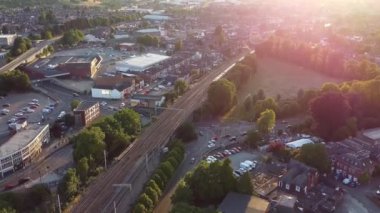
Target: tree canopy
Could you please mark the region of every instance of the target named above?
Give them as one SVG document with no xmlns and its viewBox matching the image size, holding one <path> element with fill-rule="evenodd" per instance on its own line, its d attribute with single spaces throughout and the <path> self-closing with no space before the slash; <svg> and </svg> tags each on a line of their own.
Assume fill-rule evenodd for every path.
<svg viewBox="0 0 380 213">
<path fill-rule="evenodd" d="M 330 161 L 324 145 L 322 144 L 306 144 L 301 147 L 300 152 L 297 158 L 297 159 L 306 164 L 317 169 L 321 172 L 329 173 L 330 169 Z"/>
<path fill-rule="evenodd" d="M 105 135 L 99 127 L 91 127 L 91 128 L 83 130 L 77 135 L 73 138 L 74 147 L 74 151 L 73 153 L 75 162 L 80 162 L 78 161 L 84 157 L 88 159 L 92 158 L 98 163 L 103 161 L 104 160 L 103 153 L 105 149 L 105 142 L 104 144 Z"/>
<path fill-rule="evenodd" d="M 141 126 L 140 115 L 136 112 L 130 109 L 126 108 L 123 109 L 114 114 L 114 118 L 119 122 L 121 126 L 128 134 L 129 135 L 137 135 L 141 130 Z"/>
<path fill-rule="evenodd" d="M 262 134 L 266 134 L 270 132 L 275 126 L 276 115 L 274 111 L 269 109 L 267 109 L 261 113 L 259 118 L 258 118 L 256 123 L 259 131 Z"/>
<path fill-rule="evenodd" d="M 210 112 L 214 115 L 221 115 L 227 112 L 233 105 L 235 101 L 236 95 L 236 88 L 234 84 L 226 79 L 221 79 L 212 83 L 208 89 L 207 94 L 208 94 L 207 99 L 207 103 L 209 107 Z"/>
</svg>

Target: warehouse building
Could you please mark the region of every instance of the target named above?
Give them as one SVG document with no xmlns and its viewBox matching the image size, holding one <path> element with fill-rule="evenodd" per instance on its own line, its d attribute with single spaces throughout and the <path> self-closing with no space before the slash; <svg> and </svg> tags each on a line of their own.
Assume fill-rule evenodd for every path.
<svg viewBox="0 0 380 213">
<path fill-rule="evenodd" d="M 1 176 L 3 177 L 7 174 L 11 173 L 18 169 L 23 168 L 24 165 L 32 161 L 41 153 L 42 145 L 49 142 L 50 137 L 49 128 L 49 124 L 43 126 L 39 125 L 31 125 L 27 126 L 25 130 L 18 132 L 10 138 L 7 142 L 0 146 L 0 164 Z"/>
<path fill-rule="evenodd" d="M 150 53 L 147 53 L 147 54 L 135 57 L 132 57 L 128 59 L 120 61 L 116 63 L 116 69 L 117 71 L 126 72 L 142 72 L 159 64 L 170 58 L 169 56 Z"/>
<path fill-rule="evenodd" d="M 93 78 L 94 76 L 100 68 L 102 60 L 103 60 L 101 56 L 97 55 L 91 56 L 59 56 L 48 58 L 41 59 L 34 63 L 30 65 L 23 68 L 23 69 L 29 75 L 31 79 L 38 79 L 56 77 L 66 76 L 70 76 L 75 79 L 82 79 Z"/>
</svg>

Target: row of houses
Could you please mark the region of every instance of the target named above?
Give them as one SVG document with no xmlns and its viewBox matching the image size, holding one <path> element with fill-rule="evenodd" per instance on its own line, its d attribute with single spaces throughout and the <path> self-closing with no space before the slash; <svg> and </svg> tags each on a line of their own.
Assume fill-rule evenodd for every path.
<svg viewBox="0 0 380 213">
<path fill-rule="evenodd" d="M 331 171 L 333 176 L 338 180 L 340 180 L 348 178 L 351 182 L 355 183 L 359 182 L 359 179 L 365 175 L 371 176 L 375 169 L 377 163 L 380 162 L 380 128 L 365 131 L 357 137 L 347 139 L 337 142 L 331 142 L 324 145 L 331 161 Z M 299 194 L 307 194 L 317 185 L 320 175 L 316 169 L 294 160 L 291 160 L 288 164 L 287 169 L 287 173 L 279 179 L 278 186 L 285 191 L 293 192 Z M 299 148 L 304 144 L 313 143 L 313 141 L 308 139 L 301 139 L 294 142 L 288 143 L 287 146 L 292 149 Z"/>
</svg>

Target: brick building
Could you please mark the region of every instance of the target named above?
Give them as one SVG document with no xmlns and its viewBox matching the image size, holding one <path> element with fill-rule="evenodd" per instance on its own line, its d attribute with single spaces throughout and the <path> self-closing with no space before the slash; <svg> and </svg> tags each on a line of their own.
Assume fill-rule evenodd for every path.
<svg viewBox="0 0 380 213">
<path fill-rule="evenodd" d="M 78 126 L 86 126 L 88 125 L 100 115 L 100 109 L 99 102 L 87 101 L 82 101 L 74 111 L 75 123 Z"/>
</svg>

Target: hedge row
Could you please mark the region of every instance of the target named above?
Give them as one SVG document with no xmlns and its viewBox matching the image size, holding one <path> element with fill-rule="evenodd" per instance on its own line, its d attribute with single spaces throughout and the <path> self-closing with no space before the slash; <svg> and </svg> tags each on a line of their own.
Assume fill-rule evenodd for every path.
<svg viewBox="0 0 380 213">
<path fill-rule="evenodd" d="M 158 203 L 164 189 L 166 188 L 167 184 L 174 174 L 176 170 L 184 158 L 184 145 L 180 142 L 175 142 L 171 147 L 169 152 L 165 156 L 162 160 L 159 166 L 151 177 L 151 178 L 146 185 L 144 191 L 140 196 L 134 208 L 133 213 L 144 213 L 153 212 L 154 208 Z"/>
</svg>

